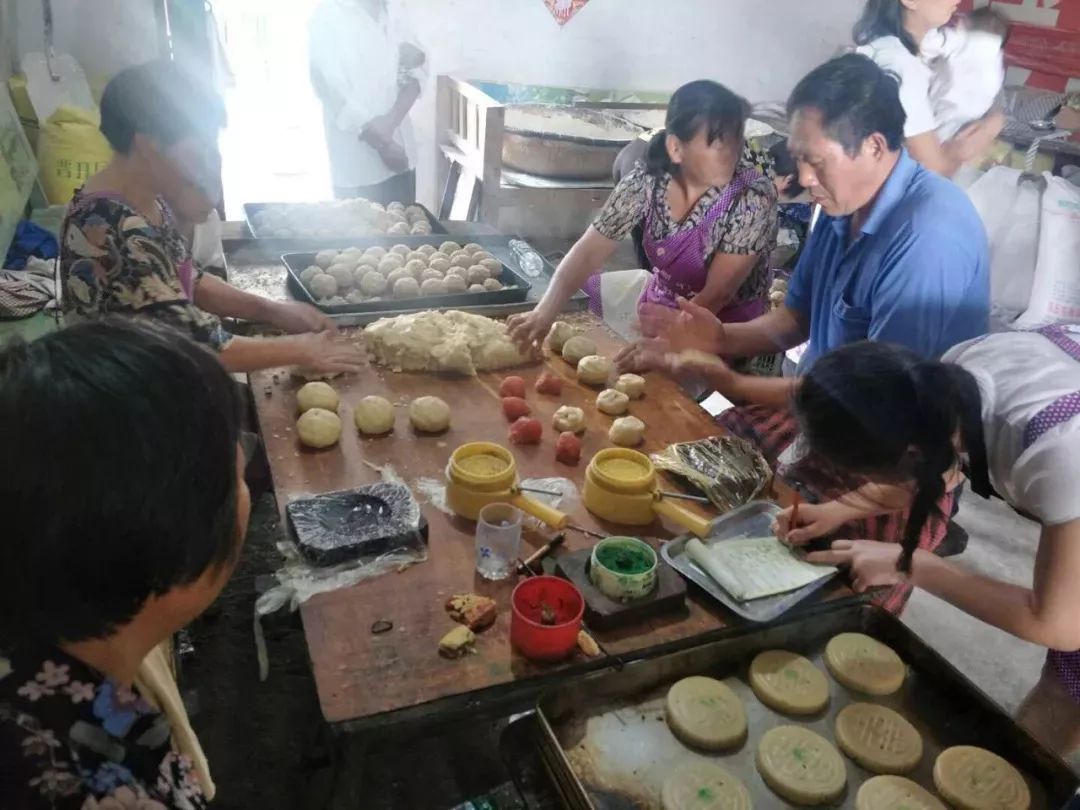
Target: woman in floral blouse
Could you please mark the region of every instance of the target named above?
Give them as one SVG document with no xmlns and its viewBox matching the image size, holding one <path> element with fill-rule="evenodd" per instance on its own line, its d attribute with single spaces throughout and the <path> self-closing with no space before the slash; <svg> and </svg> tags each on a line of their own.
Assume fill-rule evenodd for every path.
<svg viewBox="0 0 1080 810">
<path fill-rule="evenodd" d="M 157 61 L 123 70 L 108 83 L 101 101 L 101 130 L 115 152 L 114 159 L 73 197 L 62 230 L 60 266 L 64 311 L 70 320 L 120 315 L 158 320 L 175 327 L 216 352 L 229 371 L 250 371 L 273 366 L 298 365 L 322 372 L 353 372 L 363 363 L 358 349 L 333 339 L 334 323 L 309 304 L 276 302 L 243 292 L 212 275 L 205 275 L 191 260 L 189 246 L 178 228 L 178 220 L 204 222 L 217 197 L 219 158 L 215 141 L 224 120 L 223 101 L 173 62 Z M 280 338 L 253 338 L 230 335 L 222 326 L 220 316 L 268 323 L 289 334 Z"/>
<path fill-rule="evenodd" d="M 0 808 L 43 808 L 59 810 L 192 810 L 206 806 L 205 791 L 190 760 L 174 747 L 173 726 L 137 684 L 141 664 L 150 652 L 205 610 L 224 586 L 241 551 L 251 505 L 237 441 L 241 408 L 236 386 L 216 358 L 174 330 L 156 324 L 114 320 L 82 323 L 27 344 L 17 343 L 0 351 L 0 502 L 7 541 L 0 544 L 0 571 L 15 572 L 0 590 Z"/>
<path fill-rule="evenodd" d="M 642 246 L 652 273 L 639 297 L 638 309 L 651 305 L 675 307 L 678 296 L 692 299 L 730 323 L 750 320 L 766 311 L 770 269 L 767 262 L 777 234 L 777 193 L 773 181 L 743 159 L 744 129 L 750 104 L 715 81 L 699 80 L 683 86 L 672 95 L 666 115 L 666 127 L 651 140 L 645 165 L 636 166 L 623 176 L 595 221 L 564 258 L 541 301 L 532 312 L 510 318 L 512 336 L 523 346 L 538 345 L 569 298 L 603 267 L 616 250 L 617 242 L 630 236 L 635 227 L 642 228 Z M 591 305 L 595 312 L 601 296 L 591 293 Z"/>
</svg>

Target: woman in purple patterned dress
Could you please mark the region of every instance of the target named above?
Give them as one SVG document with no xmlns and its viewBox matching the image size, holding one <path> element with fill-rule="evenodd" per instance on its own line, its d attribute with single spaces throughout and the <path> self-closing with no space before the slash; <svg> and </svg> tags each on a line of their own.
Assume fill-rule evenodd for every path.
<svg viewBox="0 0 1080 810">
<path fill-rule="evenodd" d="M 665 129 L 652 138 L 645 164 L 636 166 L 622 178 L 592 225 L 566 255 L 538 306 L 532 312 L 509 319 L 512 336 L 523 346 L 535 346 L 542 342 L 561 309 L 579 288 L 593 286 L 591 308 L 600 314 L 599 273 L 616 250 L 618 241 L 629 237 L 636 226 L 643 226 L 642 246 L 653 271 L 639 297 L 639 307 L 650 304 L 674 307 L 678 296 L 690 298 L 730 323 L 751 320 L 766 311 L 770 271 L 768 260 L 777 235 L 777 193 L 774 183 L 744 159 L 744 130 L 750 104 L 717 82 L 699 80 L 677 89 L 668 106 Z"/>
<path fill-rule="evenodd" d="M 858 475 L 863 484 L 833 501 L 798 507 L 798 526 L 790 526 L 791 509 L 779 515 L 777 534 L 795 544 L 830 535 L 843 524 L 911 506 L 901 544 L 855 539 L 835 540 L 830 551 L 810 553 L 810 560 L 849 566 L 856 591 L 905 584 L 927 591 L 988 624 L 1050 649 L 1041 681 L 1026 700 L 1019 717 L 1050 746 L 1065 755 L 1080 750 L 1080 538 L 1080 328 L 1057 326 L 1033 332 L 1012 332 L 985 336 L 952 348 L 941 361 L 925 361 L 903 348 L 866 341 L 842 347 L 819 359 L 802 380 L 792 403 L 808 450 L 848 477 Z M 999 581 L 961 567 L 917 547 L 924 524 L 937 516 L 935 504 L 967 476 L 973 491 L 985 497 L 996 495 L 1041 526 L 1032 585 L 1028 587 Z"/>
</svg>

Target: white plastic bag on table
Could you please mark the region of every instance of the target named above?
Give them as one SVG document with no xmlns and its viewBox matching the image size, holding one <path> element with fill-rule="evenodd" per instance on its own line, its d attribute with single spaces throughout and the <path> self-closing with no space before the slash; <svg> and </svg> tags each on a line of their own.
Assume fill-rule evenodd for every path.
<svg viewBox="0 0 1080 810">
<path fill-rule="evenodd" d="M 629 341 L 636 340 L 642 336 L 638 324 L 637 304 L 651 274 L 642 268 L 622 271 L 611 271 L 602 273 L 600 279 L 601 304 L 605 323 L 623 339 Z"/>
<path fill-rule="evenodd" d="M 212 210 L 205 222 L 195 226 L 193 235 L 191 252 L 193 261 L 203 269 L 218 271 L 223 275 L 226 267 L 222 239 L 222 223 L 217 210 Z"/>
<path fill-rule="evenodd" d="M 1028 308 L 1014 325 L 1019 328 L 1033 328 L 1053 322 L 1080 323 L 1080 190 L 1066 179 L 1045 173 L 1046 189 L 1043 194 L 1038 247 L 1038 262 Z"/>
<path fill-rule="evenodd" d="M 1034 279 L 1039 245 L 1040 190 L 1037 183 L 1030 182 L 1018 183 L 1023 172 L 1007 167 L 994 167 L 968 188 L 968 195 L 982 219 L 989 239 L 991 271 L 991 309 L 1000 320 L 1010 322 L 1028 308 Z"/>
</svg>

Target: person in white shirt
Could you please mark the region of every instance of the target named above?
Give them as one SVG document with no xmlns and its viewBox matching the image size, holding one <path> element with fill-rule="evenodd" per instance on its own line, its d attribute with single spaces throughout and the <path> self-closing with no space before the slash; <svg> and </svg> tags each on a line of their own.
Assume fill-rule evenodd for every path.
<svg viewBox="0 0 1080 810">
<path fill-rule="evenodd" d="M 941 55 L 944 37 L 939 30 L 954 16 L 959 0 L 867 0 L 862 16 L 855 27 L 854 36 L 858 51 L 872 59 L 882 68 L 895 74 L 900 81 L 900 98 L 906 114 L 905 144 L 910 154 L 925 167 L 951 178 L 960 167 L 984 153 L 1001 132 L 1005 119 L 1001 112 L 994 108 L 944 141 L 938 133 L 941 123 L 935 113 L 931 97 L 931 87 L 934 76 L 931 60 Z"/>
<path fill-rule="evenodd" d="M 309 60 L 312 85 L 324 108 L 324 121 L 334 193 L 340 199 L 360 197 L 379 203 L 415 201 L 415 169 L 416 149 L 409 114 L 420 94 L 426 56 L 411 37 L 401 0 L 324 0 L 315 10 L 309 24 Z"/>
<path fill-rule="evenodd" d="M 849 344 L 819 358 L 802 381 L 792 401 L 807 450 L 849 476 L 851 492 L 833 501 L 799 507 L 794 527 L 791 508 L 778 515 L 776 535 L 795 545 L 830 535 L 849 521 L 911 505 L 902 544 L 836 539 L 829 550 L 809 553 L 809 561 L 849 566 L 856 592 L 907 582 L 1004 631 L 1050 649 L 1042 679 L 1021 709 L 1021 719 L 1050 746 L 1065 755 L 1080 749 L 1080 431 L 1080 327 L 1053 326 L 1034 332 L 1014 331 L 983 336 L 954 347 L 940 361 L 924 360 L 905 348 L 873 341 Z M 976 573 L 915 546 L 942 493 L 959 485 L 966 475 L 973 491 L 985 497 L 996 495 L 1041 526 L 1032 585 L 1011 584 Z"/>
<path fill-rule="evenodd" d="M 983 118 L 993 107 L 1005 83 L 1004 47 L 1009 28 L 1008 21 L 991 7 L 983 7 L 964 16 L 956 28 L 940 29 L 942 52 L 933 64 L 934 76 L 931 85 L 931 102 L 938 126 L 937 133 L 940 140 L 945 143 L 954 137 L 966 126 Z"/>
</svg>

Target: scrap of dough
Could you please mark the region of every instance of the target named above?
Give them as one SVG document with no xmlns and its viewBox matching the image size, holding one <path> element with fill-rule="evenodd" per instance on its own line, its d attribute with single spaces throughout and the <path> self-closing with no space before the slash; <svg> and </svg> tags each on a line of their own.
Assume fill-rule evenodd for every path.
<svg viewBox="0 0 1080 810">
<path fill-rule="evenodd" d="M 939 799 L 916 783 L 904 777 L 887 775 L 872 777 L 861 786 L 855 798 L 855 810 L 947 810 L 946 806 Z"/>
<path fill-rule="evenodd" d="M 586 417 L 583 409 L 573 406 L 561 406 L 555 413 L 553 417 L 553 425 L 560 433 L 565 432 L 579 433 L 585 430 L 586 424 Z"/>
<path fill-rule="evenodd" d="M 626 394 L 614 389 L 606 389 L 598 395 L 596 402 L 597 408 L 603 413 L 614 416 L 620 416 L 626 413 L 629 407 L 629 398 Z"/>
<path fill-rule="evenodd" d="M 615 385 L 615 389 L 625 394 L 632 400 L 642 398 L 645 392 L 646 381 L 644 377 L 636 374 L 627 373 L 620 375 Z"/>
<path fill-rule="evenodd" d="M 318 449 L 329 447 L 337 443 L 340 437 L 342 429 L 340 419 L 337 414 L 321 408 L 313 408 L 302 413 L 297 422 L 297 433 L 301 442 L 307 446 Z"/>
<path fill-rule="evenodd" d="M 327 383 L 319 381 L 314 381 L 307 383 L 298 390 L 296 399 L 299 412 L 305 412 L 313 408 L 321 408 L 328 411 L 335 412 L 340 404 L 339 394 Z"/>
<path fill-rule="evenodd" d="M 736 777 L 717 764 L 699 760 L 682 763 L 664 780 L 661 790 L 661 810 L 752 810 L 752 801 L 746 786 Z"/>
<path fill-rule="evenodd" d="M 626 416 L 615 420 L 609 430 L 609 440 L 614 444 L 626 447 L 634 447 L 640 444 L 644 438 L 645 424 L 638 417 Z"/>
<path fill-rule="evenodd" d="M 887 707 L 868 703 L 853 703 L 841 710 L 836 719 L 834 736 L 840 749 L 863 768 L 877 774 L 902 774 L 913 770 L 922 758 L 923 746 L 921 735 L 901 714 Z"/>
<path fill-rule="evenodd" d="M 830 639 L 825 648 L 824 661 L 829 671 L 838 682 L 850 689 L 872 695 L 881 696 L 892 694 L 902 686 L 906 676 L 906 669 L 902 660 L 891 648 L 871 637 L 860 633 L 841 633 Z"/>
<path fill-rule="evenodd" d="M 736 694 L 725 684 L 715 679 L 701 676 L 692 676 L 678 681 L 670 687 L 666 697 L 665 718 L 674 735 L 688 745 L 707 750 L 721 750 L 730 748 L 742 742 L 747 734 L 747 720 L 744 707 Z"/>
<path fill-rule="evenodd" d="M 450 424 L 450 409 L 446 402 L 435 396 L 425 396 L 413 400 L 410 405 L 409 414 L 411 423 L 417 431 L 427 433 L 439 433 L 446 430 Z"/>
<path fill-rule="evenodd" d="M 718 541 L 707 547 L 696 537 L 686 543 L 686 551 L 692 560 L 738 601 L 749 601 L 790 592 L 830 575 L 836 571 L 835 567 L 810 564 L 799 558 L 786 546 L 774 537 L 754 537 Z"/>
<path fill-rule="evenodd" d="M 1028 810 L 1031 801 L 1030 792 L 1024 778 L 1016 768 L 999 756 L 987 750 L 971 746 L 956 746 L 947 749 L 940 754 L 934 764 L 933 775 L 935 785 L 943 797 L 958 810 Z"/>
<path fill-rule="evenodd" d="M 832 802 L 842 794 L 846 785 L 846 770 L 843 759 L 834 746 L 821 736 L 806 728 L 798 726 L 783 725 L 772 728 L 763 735 L 757 748 L 756 759 L 757 768 L 769 788 L 786 800 L 799 805 L 814 805 Z"/>
<path fill-rule="evenodd" d="M 368 396 L 363 398 L 354 410 L 354 420 L 358 430 L 364 435 L 382 435 L 391 431 L 394 426 L 395 417 L 393 405 L 387 400 L 380 396 Z"/>
<path fill-rule="evenodd" d="M 479 315 L 457 311 L 438 312 L 426 311 L 377 321 L 365 328 L 366 345 L 376 362 L 397 371 L 452 372 L 473 376 L 479 371 L 493 371 L 520 365 L 529 362 L 509 337 L 505 324 Z"/>
<path fill-rule="evenodd" d="M 571 338 L 582 335 L 582 330 L 563 321 L 555 321 L 550 328 L 548 335 L 549 346 L 553 351 L 561 354 L 566 344 Z"/>
<path fill-rule="evenodd" d="M 576 366 L 582 358 L 596 354 L 597 348 L 595 343 L 588 338 L 581 335 L 576 335 L 568 339 L 563 346 L 561 353 L 563 358 L 569 363 Z"/>
<path fill-rule="evenodd" d="M 773 709 L 786 714 L 799 715 L 816 714 L 825 708 L 829 700 L 829 684 L 824 674 L 807 659 L 794 653 L 782 650 L 769 650 L 758 654 L 752 661 L 749 672 L 749 680 L 752 690 L 761 702 Z"/>
<path fill-rule="evenodd" d="M 475 633 L 466 626 L 460 625 L 444 635 L 439 643 L 439 654 L 447 658 L 459 658 L 471 651 L 475 642 Z"/>
</svg>

